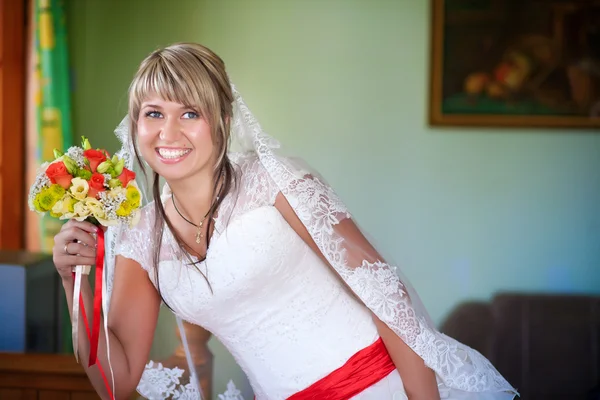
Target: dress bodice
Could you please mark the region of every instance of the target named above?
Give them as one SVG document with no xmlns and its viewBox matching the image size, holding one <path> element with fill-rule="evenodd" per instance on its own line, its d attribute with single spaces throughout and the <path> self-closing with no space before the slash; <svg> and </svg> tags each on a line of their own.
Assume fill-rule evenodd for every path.
<svg viewBox="0 0 600 400">
<path fill-rule="evenodd" d="M 161 294 L 170 307 L 183 319 L 208 329 L 227 347 L 248 377 L 257 399 L 282 399 L 309 386 L 342 365 L 354 354 L 377 340 L 378 334 L 368 309 L 350 293 L 341 280 L 292 228 L 273 204 L 276 195 L 268 182 L 249 173 L 255 167 L 252 160 L 246 160 L 242 165 L 238 192 L 224 201 L 221 216 L 215 222 L 215 231 L 205 261 L 195 267 L 189 265 L 175 247 L 171 233 L 165 230 L 158 271 Z M 151 244 L 147 242 L 152 232 L 143 230 L 152 227 L 153 207 L 152 203 L 144 209 L 140 223 L 126 234 L 116 252 L 136 260 L 149 272 L 150 279 L 157 285 L 151 262 Z"/>
</svg>

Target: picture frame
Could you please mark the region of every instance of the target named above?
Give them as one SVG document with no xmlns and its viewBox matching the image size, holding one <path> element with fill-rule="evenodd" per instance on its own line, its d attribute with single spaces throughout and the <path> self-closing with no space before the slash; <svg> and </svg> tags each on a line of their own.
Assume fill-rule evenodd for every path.
<svg viewBox="0 0 600 400">
<path fill-rule="evenodd" d="M 600 0 L 431 0 L 431 46 L 429 96 L 429 124 L 435 126 L 535 127 L 544 128 L 569 128 L 592 129 L 600 127 Z"/>
</svg>

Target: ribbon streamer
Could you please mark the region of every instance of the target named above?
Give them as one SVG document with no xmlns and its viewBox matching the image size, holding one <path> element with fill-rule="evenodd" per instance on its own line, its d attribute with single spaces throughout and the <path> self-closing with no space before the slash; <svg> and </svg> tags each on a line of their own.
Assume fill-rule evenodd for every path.
<svg viewBox="0 0 600 400">
<path fill-rule="evenodd" d="M 78 334 L 80 310 L 90 344 L 89 359 L 88 366 L 90 367 L 96 364 L 103 379 L 106 388 L 110 398 L 114 400 L 114 396 L 102 367 L 97 357 L 101 314 L 103 299 L 104 287 L 103 283 L 104 277 L 104 256 L 105 252 L 104 243 L 104 231 L 99 228 L 97 236 L 96 265 L 96 279 L 94 291 L 94 304 L 92 326 L 91 332 L 88 321 L 85 306 L 81 292 L 81 283 L 83 275 L 89 275 L 91 268 L 89 265 L 76 265 L 73 272 L 74 284 L 73 304 L 72 327 L 72 333 L 73 349 L 76 360 L 79 364 L 78 347 Z M 113 380 L 113 388 L 114 386 L 114 376 L 110 375 Z"/>
<path fill-rule="evenodd" d="M 82 274 L 85 266 L 81 265 L 77 265 L 75 268 L 75 272 L 73 272 L 74 283 L 74 287 L 72 307 L 72 341 L 74 354 L 77 362 L 79 363 L 78 350 L 78 340 L 79 316 L 80 312 L 79 307 L 79 300 L 81 296 L 81 284 Z"/>
<path fill-rule="evenodd" d="M 96 364 L 97 356 L 100 324 L 102 305 L 102 296 L 104 260 L 104 230 L 98 229 L 97 240 L 96 261 L 94 305 L 91 336 L 90 343 L 89 366 Z"/>
</svg>

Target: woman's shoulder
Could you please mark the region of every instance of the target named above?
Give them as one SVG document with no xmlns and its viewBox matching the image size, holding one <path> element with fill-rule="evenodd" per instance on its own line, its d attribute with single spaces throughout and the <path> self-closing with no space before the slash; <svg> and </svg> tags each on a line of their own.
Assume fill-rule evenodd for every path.
<svg viewBox="0 0 600 400">
<path fill-rule="evenodd" d="M 139 222 L 133 227 L 140 229 L 153 229 L 155 217 L 155 210 L 156 208 L 154 200 L 141 207 L 140 211 L 140 215 Z"/>
<path fill-rule="evenodd" d="M 237 189 L 239 197 L 251 200 L 259 205 L 273 203 L 275 195 L 279 192 L 279 188 L 259 158 L 255 153 L 235 153 L 229 157 L 236 170 L 237 176 Z"/>
<path fill-rule="evenodd" d="M 247 152 L 245 153 L 230 153 L 229 158 L 234 166 L 242 176 L 246 174 L 266 171 L 262 167 L 260 160 L 258 156 L 255 152 Z"/>
</svg>

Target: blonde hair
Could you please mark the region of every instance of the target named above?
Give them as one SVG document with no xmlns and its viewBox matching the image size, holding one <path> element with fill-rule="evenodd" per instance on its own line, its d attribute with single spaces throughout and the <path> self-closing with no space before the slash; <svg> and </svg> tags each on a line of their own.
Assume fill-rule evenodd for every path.
<svg viewBox="0 0 600 400">
<path fill-rule="evenodd" d="M 129 88 L 129 109 L 130 129 L 138 162 L 144 166 L 136 147 L 137 123 L 142 103 L 150 96 L 156 95 L 165 100 L 180 103 L 198 112 L 210 126 L 216 155 L 214 174 L 212 206 L 206 219 L 208 232 L 211 232 L 214 214 L 225 197 L 236 184 L 236 176 L 232 165 L 227 155 L 230 135 L 230 123 L 233 117 L 233 94 L 223 60 L 209 49 L 199 44 L 191 43 L 178 43 L 155 51 L 143 60 Z M 154 266 L 158 291 L 160 292 L 158 277 L 158 267 L 160 256 L 160 250 L 165 222 L 173 233 L 182 251 L 187 254 L 190 263 L 195 264 L 185 249 L 185 243 L 177 233 L 166 215 L 160 196 L 159 175 L 153 171 L 153 195 L 155 206 L 155 237 Z M 207 250 L 209 245 L 211 234 L 205 235 Z M 198 263 L 205 260 L 205 255 L 199 258 Z M 202 271 L 198 269 L 204 276 L 208 280 Z"/>
<path fill-rule="evenodd" d="M 157 95 L 165 100 L 179 103 L 198 111 L 211 127 L 213 142 L 218 150 L 217 167 L 226 155 L 227 147 L 229 140 L 229 125 L 232 118 L 232 107 L 233 97 L 229 79 L 225 69 L 225 65 L 221 58 L 205 46 L 193 43 L 178 43 L 153 52 L 142 62 L 130 86 L 129 93 L 129 108 L 128 112 L 132 126 L 130 130 L 135 138 L 137 132 L 136 127 L 142 102 L 152 95 Z"/>
</svg>

